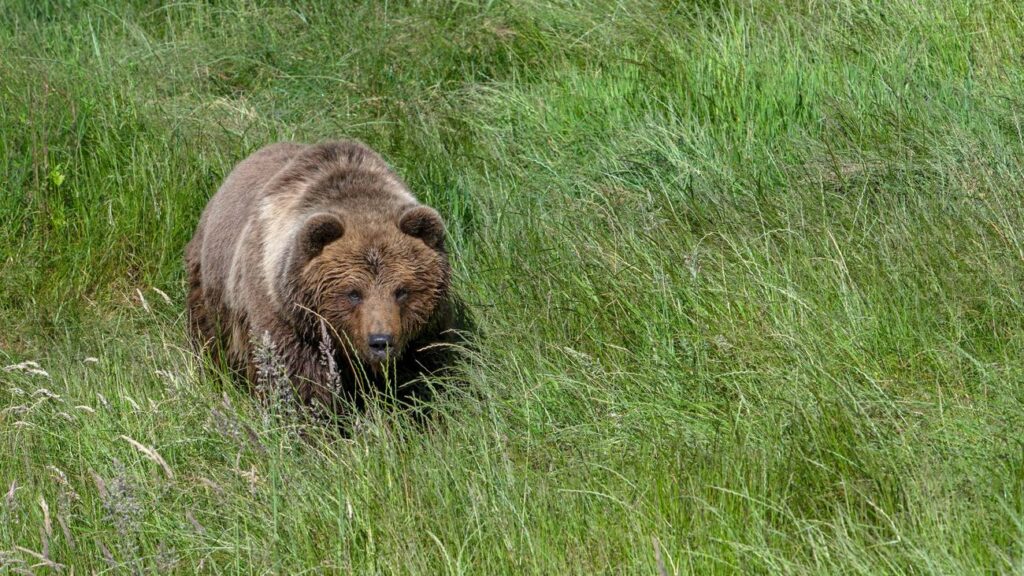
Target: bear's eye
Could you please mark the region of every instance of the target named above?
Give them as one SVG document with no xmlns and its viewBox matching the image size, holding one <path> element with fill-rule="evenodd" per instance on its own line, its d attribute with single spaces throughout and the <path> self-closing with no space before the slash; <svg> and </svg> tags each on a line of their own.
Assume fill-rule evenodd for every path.
<svg viewBox="0 0 1024 576">
<path fill-rule="evenodd" d="M 403 288 L 399 288 L 395 290 L 394 296 L 397 302 L 402 302 L 407 299 L 409 293 L 407 289 Z"/>
<path fill-rule="evenodd" d="M 346 295 L 346 297 L 352 305 L 359 304 L 362 300 L 362 294 L 357 290 L 350 290 Z"/>
</svg>

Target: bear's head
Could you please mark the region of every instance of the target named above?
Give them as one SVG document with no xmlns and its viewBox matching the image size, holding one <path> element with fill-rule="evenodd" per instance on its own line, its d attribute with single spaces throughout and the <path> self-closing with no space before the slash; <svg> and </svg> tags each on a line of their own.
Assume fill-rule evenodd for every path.
<svg viewBox="0 0 1024 576">
<path fill-rule="evenodd" d="M 415 204 L 393 217 L 362 213 L 344 214 L 322 212 L 309 216 L 300 229 L 295 247 L 295 300 L 305 312 L 305 329 L 319 334 L 320 319 L 325 320 L 339 340 L 336 344 L 354 352 L 374 373 L 389 360 L 398 359 L 407 347 L 430 323 L 441 306 L 446 305 L 450 280 L 450 268 L 444 244 L 445 228 L 440 215 L 430 207 Z"/>
</svg>

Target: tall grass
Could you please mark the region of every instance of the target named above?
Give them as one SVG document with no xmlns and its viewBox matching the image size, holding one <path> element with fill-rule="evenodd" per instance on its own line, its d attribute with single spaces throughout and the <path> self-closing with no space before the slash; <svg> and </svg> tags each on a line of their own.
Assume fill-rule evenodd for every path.
<svg viewBox="0 0 1024 576">
<path fill-rule="evenodd" d="M 76 572 L 577 573 L 1017 573 L 1024 569 L 1024 204 L 1019 193 L 1024 179 L 1024 9 L 1010 0 L 578 2 L 173 2 L 0 2 L 0 366 L 36 361 L 0 374 L 0 573 L 65 568 Z M 187 352 L 181 252 L 208 197 L 237 160 L 265 143 L 282 139 L 312 141 L 341 136 L 359 137 L 383 153 L 424 201 L 439 208 L 449 225 L 458 292 L 470 303 L 480 327 L 478 342 L 459 369 L 464 385 L 438 398 L 428 426 L 391 409 L 371 406 L 349 438 L 278 417 Z"/>
</svg>

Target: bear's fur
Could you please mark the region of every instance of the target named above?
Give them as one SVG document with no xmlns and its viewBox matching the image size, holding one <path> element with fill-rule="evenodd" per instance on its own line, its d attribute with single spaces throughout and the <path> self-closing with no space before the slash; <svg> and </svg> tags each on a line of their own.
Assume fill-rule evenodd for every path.
<svg viewBox="0 0 1024 576">
<path fill-rule="evenodd" d="M 399 386 L 444 366 L 444 344 L 452 341 L 455 323 L 443 221 L 435 210 L 420 203 L 379 155 L 358 141 L 336 141 L 313 145 L 278 143 L 260 149 L 236 166 L 206 207 L 184 257 L 189 281 L 188 310 L 190 334 L 212 353 L 255 384 L 258 367 L 252 362 L 255 343 L 268 337 L 300 398 L 339 410 L 338 397 L 358 398 L 359 381 L 382 385 L 386 373 Z M 333 349 L 334 376 L 323 353 Z M 321 341 L 328 333 L 329 347 Z"/>
</svg>

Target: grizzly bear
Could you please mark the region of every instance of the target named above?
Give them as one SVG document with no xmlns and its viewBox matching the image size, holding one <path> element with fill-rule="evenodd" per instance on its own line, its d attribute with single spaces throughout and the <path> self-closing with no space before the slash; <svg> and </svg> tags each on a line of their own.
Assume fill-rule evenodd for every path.
<svg viewBox="0 0 1024 576">
<path fill-rule="evenodd" d="M 387 382 L 399 389 L 421 375 L 437 371 L 448 362 L 446 351 L 455 340 L 461 308 L 450 295 L 450 266 L 445 247 L 445 225 L 436 210 L 420 203 L 382 157 L 359 141 L 334 141 L 314 145 L 279 143 L 263 147 L 236 166 L 207 205 L 185 255 L 189 287 L 188 324 L 193 339 L 255 385 L 260 368 L 252 359 L 258 342 L 269 342 L 300 400 L 343 412 L 341 399 L 359 399 L 367 383 L 371 389 Z"/>
</svg>

